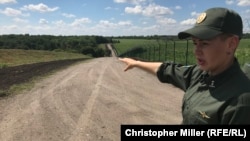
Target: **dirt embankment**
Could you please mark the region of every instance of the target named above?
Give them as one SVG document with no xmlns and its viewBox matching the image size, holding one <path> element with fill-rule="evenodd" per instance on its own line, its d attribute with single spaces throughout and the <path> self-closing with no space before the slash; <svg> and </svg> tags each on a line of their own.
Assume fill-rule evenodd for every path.
<svg viewBox="0 0 250 141">
<path fill-rule="evenodd" d="M 62 68 L 69 65 L 77 62 L 80 61 L 87 60 L 85 59 L 72 59 L 70 60 L 61 60 L 48 62 L 44 62 L 32 64 L 29 64 L 17 66 L 5 68 L 0 69 L 0 90 L 4 90 L 3 91 L 8 89 L 13 85 L 23 83 L 28 81 L 34 77 L 36 76 L 40 76 L 52 71 L 61 69 Z"/>
<path fill-rule="evenodd" d="M 11 67 L 5 68 L 1 68 L 0 71 L 0 91 L 5 91 L 9 89 L 12 86 L 16 84 L 20 84 L 28 81 L 37 76 L 41 76 L 48 73 L 52 71 L 58 70 L 62 68 L 70 65 L 77 62 L 86 60 L 89 58 L 78 58 L 80 59 L 75 59 L 61 60 L 46 62 L 37 63 L 22 65 Z M 116 54 L 113 50 L 110 44 L 107 44 L 108 49 L 111 51 L 111 56 L 115 58 Z M 0 93 L 0 97 L 2 96 L 6 96 L 5 93 Z"/>
</svg>

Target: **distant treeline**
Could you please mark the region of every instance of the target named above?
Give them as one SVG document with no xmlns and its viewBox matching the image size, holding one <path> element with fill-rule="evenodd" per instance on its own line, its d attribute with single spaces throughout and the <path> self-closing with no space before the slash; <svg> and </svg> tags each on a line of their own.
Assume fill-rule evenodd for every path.
<svg viewBox="0 0 250 141">
<path fill-rule="evenodd" d="M 34 35 L 24 34 L 20 35 L 12 34 L 10 35 L 0 35 L 0 48 L 3 49 L 16 49 L 37 50 L 62 51 L 66 51 L 79 53 L 92 55 L 93 57 L 97 57 L 104 56 L 106 50 L 102 48 L 98 48 L 98 45 L 101 44 L 109 43 L 110 42 L 109 38 L 104 37 L 100 36 L 64 36 L 42 35 Z"/>
<path fill-rule="evenodd" d="M 35 50 L 66 51 L 79 53 L 86 54 L 90 55 L 94 57 L 99 57 L 104 56 L 107 54 L 107 50 L 104 48 L 99 48 L 98 46 L 99 44 L 114 43 L 120 43 L 119 39 L 154 39 L 159 40 L 157 39 L 165 40 L 163 39 L 170 40 L 178 40 L 178 37 L 175 35 L 163 35 L 141 36 L 127 36 L 107 37 L 90 35 L 74 36 L 65 36 L 43 35 L 39 35 L 19 34 L 11 34 L 7 35 L 0 35 L 0 49 L 22 49 L 31 50 L 29 49 Z M 245 33 L 247 34 L 244 34 L 243 38 L 250 38 L 250 33 Z"/>
<path fill-rule="evenodd" d="M 120 39 L 150 39 L 148 40 L 153 39 L 166 39 L 179 40 L 179 39 L 177 35 L 152 35 L 148 36 L 121 36 L 113 37 L 111 38 Z M 249 40 L 250 36 L 250 33 L 245 33 L 242 38 L 244 39 L 248 38 Z"/>
</svg>

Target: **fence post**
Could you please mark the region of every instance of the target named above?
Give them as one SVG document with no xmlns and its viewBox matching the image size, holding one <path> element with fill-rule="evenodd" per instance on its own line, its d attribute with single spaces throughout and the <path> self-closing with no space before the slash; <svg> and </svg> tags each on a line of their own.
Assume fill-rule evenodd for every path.
<svg viewBox="0 0 250 141">
<path fill-rule="evenodd" d="M 186 52 L 186 66 L 188 62 L 188 47 L 189 49 L 188 40 L 187 38 Z"/>
<path fill-rule="evenodd" d="M 155 45 L 153 45 L 153 61 L 155 61 Z"/>
<path fill-rule="evenodd" d="M 158 49 L 158 61 L 160 61 L 160 56 L 161 58 L 160 54 L 161 56 L 160 49 L 160 43 L 158 38 L 157 37 Z"/>
<path fill-rule="evenodd" d="M 148 60 L 151 61 L 150 58 L 151 60 L 151 47 L 149 45 L 148 50 L 149 50 L 148 53 L 148 57 L 149 55 Z"/>
<path fill-rule="evenodd" d="M 167 59 L 167 49 L 168 45 L 167 42 L 167 38 L 166 40 L 165 53 L 164 57 L 165 55 L 165 62 Z"/>
<path fill-rule="evenodd" d="M 174 62 L 173 60 L 174 64 L 175 62 L 175 58 L 176 60 L 175 53 L 175 41 L 173 39 L 169 39 L 173 42 L 174 46 L 173 57 Z"/>
<path fill-rule="evenodd" d="M 175 52 L 176 54 L 175 49 L 175 41 L 173 41 L 174 43 L 174 64 L 176 59 Z"/>
<path fill-rule="evenodd" d="M 161 47 L 159 43 L 159 54 L 158 61 L 160 61 L 161 53 Z"/>
</svg>

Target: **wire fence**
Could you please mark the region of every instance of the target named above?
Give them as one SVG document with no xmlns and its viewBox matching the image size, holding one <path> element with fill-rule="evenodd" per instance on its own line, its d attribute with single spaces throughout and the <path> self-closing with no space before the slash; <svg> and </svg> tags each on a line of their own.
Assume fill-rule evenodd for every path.
<svg viewBox="0 0 250 141">
<path fill-rule="evenodd" d="M 123 57 L 127 57 L 136 58 L 141 60 L 152 61 L 162 61 L 160 62 L 167 61 L 172 62 L 180 64 L 187 65 L 193 64 L 195 63 L 195 59 L 193 55 L 193 46 L 192 46 L 190 41 L 188 40 L 187 39 L 184 43 L 182 40 L 182 42 L 171 40 L 166 40 L 165 42 L 161 41 L 158 42 L 158 44 L 149 44 L 137 46 L 130 49 L 124 53 L 123 53 L 118 56 Z"/>
<path fill-rule="evenodd" d="M 139 45 L 132 48 L 121 54 L 119 54 L 119 57 L 128 57 L 135 58 L 140 60 L 149 61 L 162 61 L 160 62 L 167 61 L 184 65 L 191 65 L 196 63 L 196 61 L 195 57 L 193 53 L 194 48 L 193 43 L 191 40 L 181 41 L 177 40 L 177 41 L 169 39 L 165 40 L 157 41 L 157 44 L 149 44 Z M 236 52 L 235 56 L 237 57 L 240 64 L 242 66 L 246 63 L 250 63 L 249 56 L 250 48 L 245 48 L 247 49 L 242 49 Z"/>
</svg>

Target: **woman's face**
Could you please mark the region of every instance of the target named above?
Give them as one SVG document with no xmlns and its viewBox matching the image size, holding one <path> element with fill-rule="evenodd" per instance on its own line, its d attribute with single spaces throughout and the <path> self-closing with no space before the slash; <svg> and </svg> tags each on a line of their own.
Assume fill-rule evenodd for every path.
<svg viewBox="0 0 250 141">
<path fill-rule="evenodd" d="M 234 50 L 237 47 L 232 47 L 234 46 L 231 41 L 232 37 L 236 37 L 234 36 L 222 38 L 223 35 L 219 35 L 209 40 L 202 40 L 194 37 L 192 38 L 195 48 L 194 47 L 194 52 L 197 62 L 197 63 L 202 70 L 207 71 L 214 75 L 219 73 L 223 71 L 229 67 L 231 61 L 232 61 Z"/>
</svg>

